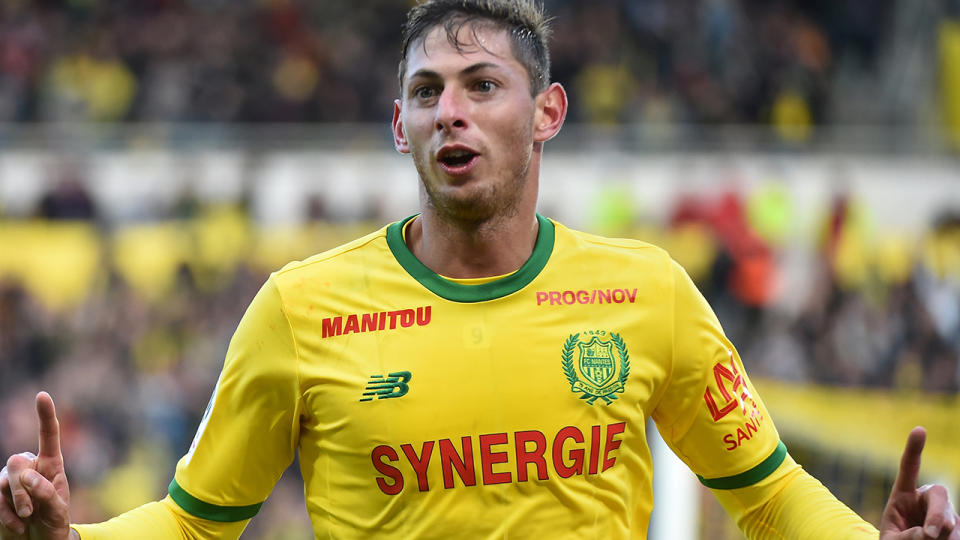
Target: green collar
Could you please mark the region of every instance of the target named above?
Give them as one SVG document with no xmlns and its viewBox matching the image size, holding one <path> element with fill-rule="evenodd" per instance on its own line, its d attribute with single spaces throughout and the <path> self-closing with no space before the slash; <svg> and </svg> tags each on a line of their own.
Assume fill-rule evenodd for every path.
<svg viewBox="0 0 960 540">
<path fill-rule="evenodd" d="M 514 273 L 492 282 L 475 285 L 468 285 L 452 282 L 433 272 L 415 257 L 404 242 L 403 235 L 403 228 L 415 215 L 389 225 L 386 234 L 388 246 L 399 264 L 415 279 L 430 291 L 443 298 L 454 302 L 473 303 L 497 299 L 513 293 L 523 288 L 537 276 L 545 266 L 553 250 L 556 229 L 551 221 L 537 214 L 539 227 L 537 240 L 531 255 L 521 268 Z"/>
</svg>

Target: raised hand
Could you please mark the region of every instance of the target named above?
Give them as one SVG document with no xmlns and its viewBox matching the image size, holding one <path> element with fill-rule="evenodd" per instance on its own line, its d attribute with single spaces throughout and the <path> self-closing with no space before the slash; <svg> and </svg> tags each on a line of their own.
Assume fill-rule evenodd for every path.
<svg viewBox="0 0 960 540">
<path fill-rule="evenodd" d="M 960 519 L 949 501 L 947 490 L 941 485 L 927 485 L 917 488 L 922 452 L 927 434 L 921 426 L 911 430 L 901 461 L 899 472 L 889 499 L 883 513 L 880 528 L 880 540 L 924 540 L 928 539 L 949 540 L 960 540 Z"/>
<path fill-rule="evenodd" d="M 57 419 L 53 400 L 45 391 L 37 394 L 36 403 L 39 426 L 39 454 L 22 453 L 10 457 L 6 465 L 0 472 L 0 540 L 40 539 L 47 540 L 65 540 L 70 537 L 69 518 L 69 488 L 65 472 L 60 445 L 59 423 Z"/>
</svg>

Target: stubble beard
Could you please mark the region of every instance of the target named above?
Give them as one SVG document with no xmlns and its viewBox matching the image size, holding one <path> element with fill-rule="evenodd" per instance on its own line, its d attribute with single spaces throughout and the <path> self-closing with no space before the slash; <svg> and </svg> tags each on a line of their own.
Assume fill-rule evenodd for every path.
<svg viewBox="0 0 960 540">
<path fill-rule="evenodd" d="M 422 204 L 442 219 L 461 226 L 478 227 L 483 224 L 504 220 L 516 216 L 519 211 L 518 204 L 526 185 L 533 150 L 526 147 L 516 160 L 506 163 L 491 173 L 492 179 L 488 181 L 484 179 L 472 179 L 463 186 L 442 186 L 428 180 L 431 168 L 430 163 L 421 156 L 414 155 L 414 162 L 420 179 Z"/>
</svg>

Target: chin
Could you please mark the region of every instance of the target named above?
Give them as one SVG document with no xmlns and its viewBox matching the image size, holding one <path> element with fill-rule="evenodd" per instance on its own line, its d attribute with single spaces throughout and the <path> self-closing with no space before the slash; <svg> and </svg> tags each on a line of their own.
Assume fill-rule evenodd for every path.
<svg viewBox="0 0 960 540">
<path fill-rule="evenodd" d="M 489 193 L 477 193 L 484 190 L 448 188 L 439 190 L 446 193 L 436 193 L 430 194 L 430 204 L 440 215 L 452 220 L 466 222 L 477 222 L 486 221 L 505 209 L 503 204 L 498 205 Z"/>
</svg>

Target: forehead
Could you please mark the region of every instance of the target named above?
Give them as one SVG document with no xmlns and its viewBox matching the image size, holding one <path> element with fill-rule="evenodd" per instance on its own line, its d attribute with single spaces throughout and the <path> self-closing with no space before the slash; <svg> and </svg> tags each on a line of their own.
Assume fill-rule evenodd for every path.
<svg viewBox="0 0 960 540">
<path fill-rule="evenodd" d="M 439 73 L 472 65 L 480 62 L 489 63 L 507 70 L 514 70 L 525 75 L 526 69 L 514 56 L 511 40 L 506 30 L 482 23 L 469 23 L 453 26 L 452 35 L 441 25 L 433 27 L 420 39 L 412 43 L 408 52 L 405 79 L 421 70 L 425 70 Z"/>
</svg>

